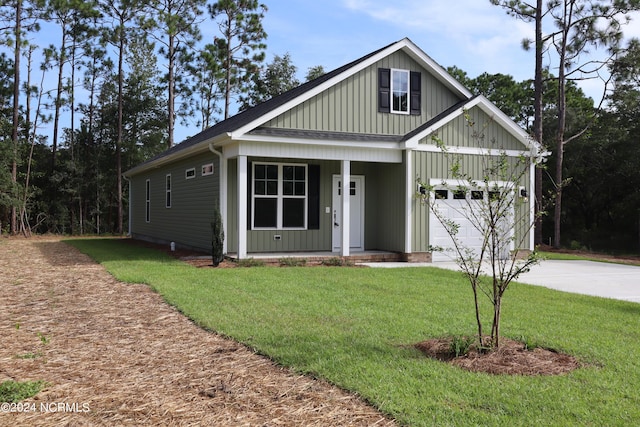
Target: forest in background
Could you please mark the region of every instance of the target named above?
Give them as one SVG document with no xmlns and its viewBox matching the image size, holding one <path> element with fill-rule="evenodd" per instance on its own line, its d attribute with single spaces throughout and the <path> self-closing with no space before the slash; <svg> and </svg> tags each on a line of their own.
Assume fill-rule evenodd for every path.
<svg viewBox="0 0 640 427">
<path fill-rule="evenodd" d="M 13 233 L 121 234 L 126 228 L 126 187 L 122 181 L 122 172 L 172 146 L 175 121 L 192 124 L 194 134 L 237 112 L 299 85 L 297 70 L 289 54 L 276 55 L 269 64 L 265 60 L 267 36 L 261 24 L 268 7 L 255 1 L 226 0 L 208 3 L 204 0 L 107 1 L 55 0 L 11 0 L 0 5 L 0 28 L 4 42 L 0 50 L 0 232 Z M 543 197 L 552 203 L 557 187 L 562 186 L 562 244 L 570 248 L 617 251 L 639 251 L 640 238 L 640 42 L 633 40 L 618 48 L 605 65 L 610 84 L 603 103 L 586 97 L 573 79 L 560 89 L 557 78 L 547 66 L 542 81 L 543 144 L 552 152 L 542 178 Z M 508 75 L 484 73 L 473 78 L 454 66 L 447 70 L 473 92 L 485 95 L 522 127 L 533 134 L 535 79 L 518 82 Z M 559 108 L 567 114 L 563 132 L 573 136 L 563 149 L 562 183 L 557 182 L 553 170 L 557 153 L 554 142 L 559 129 Z M 34 41 L 43 24 L 57 29 L 48 46 L 35 46 Z M 546 244 L 553 235 L 552 217 L 544 217 L 541 240 Z M 205 25 L 219 31 L 213 39 L 203 40 L 199 29 Z M 307 70 L 307 81 L 325 73 L 321 65 Z M 559 103 L 559 91 L 566 93 L 566 102 Z M 45 135 L 45 127 L 54 133 Z"/>
</svg>

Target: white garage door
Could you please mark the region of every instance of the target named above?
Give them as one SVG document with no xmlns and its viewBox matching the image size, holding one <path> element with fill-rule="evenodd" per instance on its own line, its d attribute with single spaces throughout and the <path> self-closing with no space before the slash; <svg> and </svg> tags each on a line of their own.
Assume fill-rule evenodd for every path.
<svg viewBox="0 0 640 427">
<path fill-rule="evenodd" d="M 459 227 L 457 236 L 463 247 L 470 250 L 479 257 L 482 248 L 483 234 L 473 225 L 478 223 L 477 219 L 471 220 L 472 216 L 480 217 L 483 204 L 488 196 L 487 191 L 460 191 L 449 189 L 435 189 L 435 207 L 441 215 L 454 221 Z M 433 262 L 454 261 L 458 256 L 450 236 L 445 227 L 433 212 L 430 212 L 429 226 L 430 246 L 444 249 L 431 252 Z M 508 217 L 505 222 L 507 237 L 501 240 L 506 244 L 505 249 L 501 251 L 503 256 L 508 256 L 512 243 L 508 237 L 512 235 L 513 221 Z"/>
</svg>

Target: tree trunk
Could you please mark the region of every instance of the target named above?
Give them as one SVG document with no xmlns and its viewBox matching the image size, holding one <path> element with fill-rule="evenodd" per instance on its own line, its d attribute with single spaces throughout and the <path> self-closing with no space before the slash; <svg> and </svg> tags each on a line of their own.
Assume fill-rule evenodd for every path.
<svg viewBox="0 0 640 427">
<path fill-rule="evenodd" d="M 536 34 L 535 39 L 535 56 L 534 97 L 534 137 L 542 148 L 543 145 L 542 97 L 543 89 L 542 84 L 543 56 L 542 21 L 542 16 L 543 0 L 537 0 L 535 19 Z M 542 244 L 542 217 L 540 213 L 542 209 L 542 178 L 543 174 L 541 164 L 535 167 L 535 178 L 534 182 L 535 192 L 535 201 L 534 199 L 535 213 L 534 242 L 535 246 Z"/>
<path fill-rule="evenodd" d="M 564 137 L 564 133 L 566 124 L 566 67 L 565 63 L 569 33 L 571 26 L 573 7 L 573 2 L 570 2 L 569 11 L 565 2 L 563 13 L 564 24 L 559 54 L 558 95 L 558 127 L 556 139 L 555 191 L 554 226 L 554 247 L 559 248 L 561 244 L 561 229 L 563 178 Z"/>
<path fill-rule="evenodd" d="M 175 110 L 175 85 L 174 78 L 175 57 L 174 59 L 175 51 L 175 37 L 170 34 L 168 46 L 169 52 L 168 59 L 169 57 L 168 74 L 168 144 L 168 148 L 173 147 L 174 143 Z"/>
<path fill-rule="evenodd" d="M 16 5 L 15 39 L 14 62 L 14 82 L 13 105 L 12 137 L 13 149 L 13 154 L 11 175 L 12 185 L 12 196 L 13 200 L 11 205 L 10 222 L 10 234 L 14 235 L 17 234 L 17 212 L 15 200 L 17 199 L 17 164 L 18 150 L 19 108 L 20 84 L 20 66 L 21 38 L 22 0 L 17 0 Z"/>
<path fill-rule="evenodd" d="M 121 150 L 123 135 L 123 68 L 124 46 L 124 22 L 120 22 L 118 73 L 118 102 L 117 125 L 116 151 L 117 201 L 118 210 L 117 215 L 117 234 L 123 234 L 123 213 L 122 190 L 122 179 Z"/>
</svg>

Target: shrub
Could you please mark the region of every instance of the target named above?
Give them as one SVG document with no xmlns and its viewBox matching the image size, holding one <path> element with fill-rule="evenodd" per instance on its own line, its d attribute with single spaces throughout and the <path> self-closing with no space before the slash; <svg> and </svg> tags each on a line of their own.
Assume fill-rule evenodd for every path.
<svg viewBox="0 0 640 427">
<path fill-rule="evenodd" d="M 308 263 L 306 258 L 284 257 L 279 259 L 279 262 L 280 266 L 287 267 L 293 267 L 304 266 Z"/>
<path fill-rule="evenodd" d="M 214 217 L 211 223 L 212 231 L 212 263 L 215 268 L 222 262 L 224 256 L 223 252 L 224 236 L 224 232 L 221 214 L 217 207 L 214 212 Z"/>
</svg>

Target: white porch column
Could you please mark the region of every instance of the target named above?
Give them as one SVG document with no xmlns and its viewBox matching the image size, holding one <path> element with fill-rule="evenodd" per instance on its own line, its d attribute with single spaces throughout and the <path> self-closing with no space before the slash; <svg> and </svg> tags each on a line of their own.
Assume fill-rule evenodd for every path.
<svg viewBox="0 0 640 427">
<path fill-rule="evenodd" d="M 222 218 L 224 234 L 225 238 L 223 242 L 223 252 L 225 255 L 228 251 L 228 212 L 228 187 L 227 189 L 228 181 L 228 160 L 223 154 L 220 157 L 220 178 L 219 176 L 220 184 L 219 205 Z"/>
<path fill-rule="evenodd" d="M 349 256 L 350 252 L 350 176 L 350 160 L 343 160 L 341 163 L 341 171 L 342 193 L 341 192 L 342 216 L 341 221 L 342 225 L 341 230 L 341 256 Z"/>
<path fill-rule="evenodd" d="M 237 255 L 238 259 L 245 259 L 247 256 L 247 183 L 248 178 L 247 165 L 247 156 L 238 156 L 237 179 L 238 186 L 237 190 L 238 200 L 238 250 Z"/>
<path fill-rule="evenodd" d="M 404 250 L 406 254 L 412 253 L 412 229 L 413 207 L 414 196 L 416 185 L 416 183 L 413 178 L 412 151 L 408 150 L 405 153 L 405 161 L 406 173 L 405 177 L 406 181 L 405 188 L 406 188 L 405 213 L 405 241 Z"/>
</svg>

